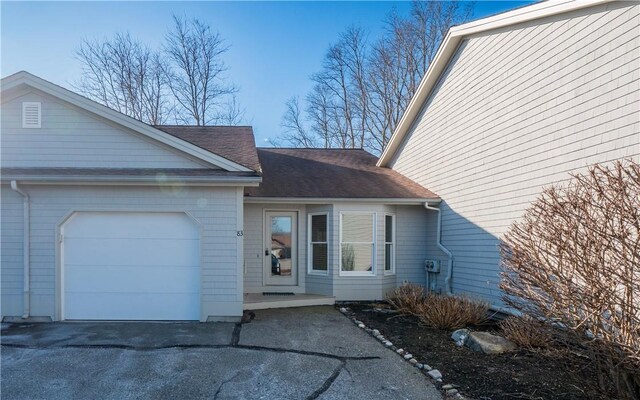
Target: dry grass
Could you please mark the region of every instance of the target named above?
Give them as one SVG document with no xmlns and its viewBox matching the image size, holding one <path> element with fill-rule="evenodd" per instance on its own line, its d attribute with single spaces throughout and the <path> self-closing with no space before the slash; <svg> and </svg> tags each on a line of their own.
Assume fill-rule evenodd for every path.
<svg viewBox="0 0 640 400">
<path fill-rule="evenodd" d="M 529 349 L 546 349 L 550 348 L 553 341 L 553 337 L 548 327 L 541 323 L 529 317 L 509 317 L 499 323 L 503 333 L 504 337 L 520 346 Z"/>
<path fill-rule="evenodd" d="M 426 325 L 434 328 L 450 330 L 462 328 L 471 325 L 477 325 L 485 322 L 488 318 L 489 304 L 482 301 L 478 301 L 465 297 L 447 296 L 432 294 L 428 294 L 420 306 L 417 315 L 421 321 Z"/>
<path fill-rule="evenodd" d="M 406 314 L 417 315 L 425 298 L 425 292 L 422 286 L 414 284 L 407 284 L 399 287 L 392 291 L 387 297 L 388 303 L 400 312 Z"/>
</svg>

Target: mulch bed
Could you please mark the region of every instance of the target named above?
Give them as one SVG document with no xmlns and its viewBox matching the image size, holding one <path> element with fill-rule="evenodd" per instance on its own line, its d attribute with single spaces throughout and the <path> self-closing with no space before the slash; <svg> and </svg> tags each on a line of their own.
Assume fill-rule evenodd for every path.
<svg viewBox="0 0 640 400">
<path fill-rule="evenodd" d="M 441 372 L 443 376 L 443 384 L 453 384 L 466 398 L 479 399 L 597 399 L 612 398 L 603 396 L 597 389 L 597 375 L 589 365 L 589 360 L 575 355 L 566 355 L 562 357 L 555 353 L 547 352 L 532 352 L 524 350 L 496 355 L 488 355 L 474 352 L 465 347 L 457 347 L 451 338 L 451 332 L 429 328 L 421 325 L 417 318 L 373 311 L 375 307 L 386 306 L 382 304 L 372 304 L 352 303 L 346 305 L 354 314 L 356 318 L 372 329 L 377 329 L 398 348 L 402 348 L 410 352 L 419 362 L 427 364 Z M 498 330 L 496 325 L 488 324 L 471 330 Z"/>
</svg>

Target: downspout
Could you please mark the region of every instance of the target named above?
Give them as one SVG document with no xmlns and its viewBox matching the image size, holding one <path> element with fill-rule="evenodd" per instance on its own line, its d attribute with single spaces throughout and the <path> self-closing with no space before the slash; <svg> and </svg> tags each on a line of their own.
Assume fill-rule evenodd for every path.
<svg viewBox="0 0 640 400">
<path fill-rule="evenodd" d="M 23 197 L 23 261 L 24 265 L 23 270 L 23 301 L 24 309 L 22 317 L 24 319 L 28 318 L 30 314 L 30 204 L 29 195 L 24 191 L 18 187 L 17 181 L 13 180 L 11 182 L 11 189 L 19 194 Z"/>
<path fill-rule="evenodd" d="M 432 206 L 429 202 L 425 202 L 424 207 L 428 210 L 436 211 L 438 213 L 437 220 L 437 227 L 436 240 L 438 248 L 447 255 L 448 258 L 447 275 L 445 279 L 445 289 L 448 296 L 453 294 L 451 286 L 452 271 L 453 263 L 453 258 L 452 254 L 441 242 L 441 211 L 439 207 Z M 440 200 L 436 202 L 431 202 L 434 204 L 439 204 Z"/>
</svg>

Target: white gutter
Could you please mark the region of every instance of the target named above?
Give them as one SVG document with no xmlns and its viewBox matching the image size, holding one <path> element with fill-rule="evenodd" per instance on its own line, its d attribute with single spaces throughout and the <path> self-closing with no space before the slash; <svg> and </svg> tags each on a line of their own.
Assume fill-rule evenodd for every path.
<svg viewBox="0 0 640 400">
<path fill-rule="evenodd" d="M 24 319 L 28 318 L 30 314 L 30 202 L 28 194 L 18 187 L 17 181 L 13 180 L 11 182 L 11 189 L 19 194 L 23 197 L 23 261 L 24 265 L 23 270 L 23 303 L 24 309 L 22 317 Z"/>
<path fill-rule="evenodd" d="M 448 256 L 448 260 L 447 275 L 445 279 L 445 289 L 448 296 L 453 294 L 451 286 L 452 271 L 453 263 L 453 258 L 452 254 L 441 242 L 441 211 L 439 207 L 432 206 L 429 202 L 425 202 L 424 205 L 425 209 L 435 211 L 438 213 L 437 222 L 437 233 L 436 240 L 438 248 L 442 251 Z M 435 202 L 435 201 L 431 204 L 439 204 L 441 201 Z"/>
</svg>

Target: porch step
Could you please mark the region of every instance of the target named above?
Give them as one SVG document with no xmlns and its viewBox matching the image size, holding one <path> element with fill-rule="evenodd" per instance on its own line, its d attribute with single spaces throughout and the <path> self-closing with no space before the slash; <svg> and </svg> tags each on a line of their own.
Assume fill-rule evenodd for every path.
<svg viewBox="0 0 640 400">
<path fill-rule="evenodd" d="M 255 293 L 244 294 L 244 299 L 243 310 L 256 310 L 278 308 L 286 308 L 323 305 L 335 305 L 335 297 L 309 294 L 297 294 L 285 296 L 264 296 L 263 294 Z"/>
</svg>

